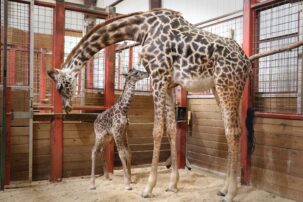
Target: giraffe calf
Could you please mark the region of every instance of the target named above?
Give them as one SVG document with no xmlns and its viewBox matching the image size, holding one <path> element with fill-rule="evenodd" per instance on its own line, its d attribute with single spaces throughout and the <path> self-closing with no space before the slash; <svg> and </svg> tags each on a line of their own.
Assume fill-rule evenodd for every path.
<svg viewBox="0 0 303 202">
<path fill-rule="evenodd" d="M 95 139 L 95 144 L 92 150 L 92 165 L 91 176 L 90 189 L 96 189 L 95 184 L 95 160 L 97 152 L 100 152 L 102 161 L 105 178 L 109 180 L 109 176 L 106 162 L 103 157 L 106 146 L 114 139 L 115 141 L 122 164 L 124 173 L 124 179 L 127 190 L 131 190 L 131 152 L 129 147 L 128 142 L 126 131 L 128 123 L 127 113 L 129 105 L 135 89 L 136 82 L 140 80 L 148 77 L 148 73 L 133 69 L 126 74 L 124 74 L 125 78 L 125 84 L 121 95 L 117 103 L 116 103 L 110 108 L 98 115 L 94 123 Z"/>
</svg>

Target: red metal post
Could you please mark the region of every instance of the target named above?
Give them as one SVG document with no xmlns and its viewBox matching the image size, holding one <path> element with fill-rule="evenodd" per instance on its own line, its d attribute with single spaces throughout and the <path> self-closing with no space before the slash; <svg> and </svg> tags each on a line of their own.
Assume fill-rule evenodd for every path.
<svg viewBox="0 0 303 202">
<path fill-rule="evenodd" d="M 8 85 L 14 85 L 16 82 L 16 49 L 12 48 L 10 48 L 8 52 L 8 59 L 9 57 L 8 62 L 9 62 L 8 65 Z"/>
<path fill-rule="evenodd" d="M 186 131 L 187 123 L 186 121 L 184 122 L 178 122 L 177 125 L 177 137 L 176 141 L 177 141 L 176 145 L 177 147 L 177 165 L 179 169 L 181 169 L 185 168 L 186 160 L 185 162 L 186 156 Z M 180 87 L 178 88 L 177 89 L 177 95 L 176 95 L 179 108 L 180 107 L 187 107 L 187 91 Z"/>
<path fill-rule="evenodd" d="M 250 175 L 251 157 L 248 153 L 248 144 L 246 124 L 245 125 L 247 109 L 251 104 L 250 87 L 250 83 L 249 79 L 247 79 L 246 84 L 244 88 L 242 100 L 242 123 L 241 146 L 241 184 L 246 185 L 248 185 L 250 180 Z M 253 47 L 254 25 L 254 12 L 251 6 L 254 2 L 256 0 L 244 0 L 243 25 L 243 49 L 245 52 L 247 56 L 248 56 L 252 55 Z"/>
<path fill-rule="evenodd" d="M 63 148 L 63 122 L 62 115 L 54 115 L 51 124 L 51 160 L 50 177 L 50 181 L 54 182 L 61 181 L 62 177 Z M 61 68 L 60 66 L 64 59 L 64 28 L 65 12 L 64 3 L 60 1 L 57 1 L 54 11 L 55 11 L 53 20 L 54 24 L 53 32 L 54 36 L 53 53 L 53 64 L 55 68 Z M 61 98 L 59 94 L 56 89 L 54 82 L 52 86 L 53 94 L 53 98 L 52 102 L 54 107 L 53 112 L 56 113 L 62 113 L 62 105 Z"/>
<path fill-rule="evenodd" d="M 86 73 L 86 88 L 91 89 L 93 88 L 93 74 L 94 62 L 93 64 L 94 60 L 94 57 L 92 58 L 87 62 Z"/>
<path fill-rule="evenodd" d="M 133 67 L 133 47 L 130 47 L 129 50 L 129 64 L 128 65 L 130 71 Z"/>
<path fill-rule="evenodd" d="M 5 104 L 6 108 L 6 152 L 5 157 L 6 155 L 5 162 L 5 173 L 4 184 L 7 185 L 10 183 L 10 173 L 11 149 L 11 111 L 12 113 L 11 106 L 11 93 L 12 95 L 11 87 L 7 87 L 6 90 L 7 93 L 6 96 Z"/>
<path fill-rule="evenodd" d="M 41 50 L 40 55 L 40 63 L 39 86 L 39 100 L 41 105 L 47 104 L 46 103 L 46 99 L 45 101 L 46 95 L 46 65 L 45 58 L 46 60 L 45 53 L 42 51 L 44 50 Z M 39 112 L 46 112 L 46 110 L 42 110 Z"/>
<path fill-rule="evenodd" d="M 104 92 L 105 106 L 106 108 L 110 108 L 114 103 L 115 99 L 114 94 L 114 88 L 115 68 L 115 45 L 112 45 L 106 48 L 105 49 L 105 56 L 104 54 L 105 60 L 105 75 Z M 109 172 L 113 173 L 114 155 L 114 142 L 112 141 L 107 147 L 105 156 L 105 160 L 107 161 L 108 172 Z"/>
</svg>

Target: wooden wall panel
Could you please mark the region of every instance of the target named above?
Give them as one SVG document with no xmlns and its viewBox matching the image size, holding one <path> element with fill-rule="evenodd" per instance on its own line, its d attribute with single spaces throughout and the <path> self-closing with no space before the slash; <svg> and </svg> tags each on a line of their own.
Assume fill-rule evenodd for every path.
<svg viewBox="0 0 303 202">
<path fill-rule="evenodd" d="M 11 180 L 24 180 L 28 179 L 28 156 L 29 138 L 28 140 L 29 134 L 29 128 L 27 127 L 11 127 L 11 133 L 12 131 L 11 138 Z"/>
<path fill-rule="evenodd" d="M 227 156 L 227 145 L 224 130 L 223 122 L 220 111 L 216 103 L 215 99 L 210 98 L 204 99 L 193 99 L 188 99 L 188 107 L 191 112 L 192 110 L 192 124 L 191 131 L 188 131 L 187 138 L 187 157 L 190 162 L 191 163 L 204 168 L 221 172 L 225 172 L 226 168 Z"/>
<path fill-rule="evenodd" d="M 34 123 L 33 133 L 33 180 L 44 180 L 49 179 L 50 167 L 50 123 L 46 122 L 47 123 L 40 122 L 42 123 Z"/>
<path fill-rule="evenodd" d="M 252 171 L 251 180 L 253 185 L 259 188 L 275 193 L 284 197 L 290 198 L 295 200 L 302 201 L 303 197 L 302 189 L 303 185 L 303 121 L 297 120 L 289 120 L 265 118 L 256 118 L 254 127 L 255 131 L 256 146 L 252 161 Z"/>
</svg>

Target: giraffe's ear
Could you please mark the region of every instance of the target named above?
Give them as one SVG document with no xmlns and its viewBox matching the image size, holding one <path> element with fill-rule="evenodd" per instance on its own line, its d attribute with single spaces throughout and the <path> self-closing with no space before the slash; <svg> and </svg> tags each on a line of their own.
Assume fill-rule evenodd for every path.
<svg viewBox="0 0 303 202">
<path fill-rule="evenodd" d="M 48 70 L 47 72 L 50 78 L 51 78 L 55 81 L 59 80 L 58 79 L 59 74 L 60 75 L 64 75 L 64 72 L 62 70 L 54 68 L 53 70 Z"/>
<path fill-rule="evenodd" d="M 47 73 L 50 78 L 55 81 L 57 81 L 57 74 L 59 73 L 54 70 L 48 70 Z"/>
</svg>

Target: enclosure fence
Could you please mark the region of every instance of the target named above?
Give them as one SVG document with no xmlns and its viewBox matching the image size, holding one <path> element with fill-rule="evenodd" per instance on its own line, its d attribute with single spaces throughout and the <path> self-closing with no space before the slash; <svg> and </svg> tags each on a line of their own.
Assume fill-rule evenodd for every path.
<svg viewBox="0 0 303 202">
<path fill-rule="evenodd" d="M 256 110 L 261 112 L 282 113 L 302 114 L 302 88 L 303 84 L 302 79 L 302 59 L 303 47 L 300 47 L 287 52 L 283 52 L 262 58 L 254 63 L 255 72 L 255 77 L 253 82 L 254 98 L 254 105 Z M 280 2 L 256 10 L 255 28 L 255 34 L 254 53 L 264 52 L 272 49 L 289 45 L 303 39 L 303 28 L 302 1 L 278 1 Z"/>
</svg>

